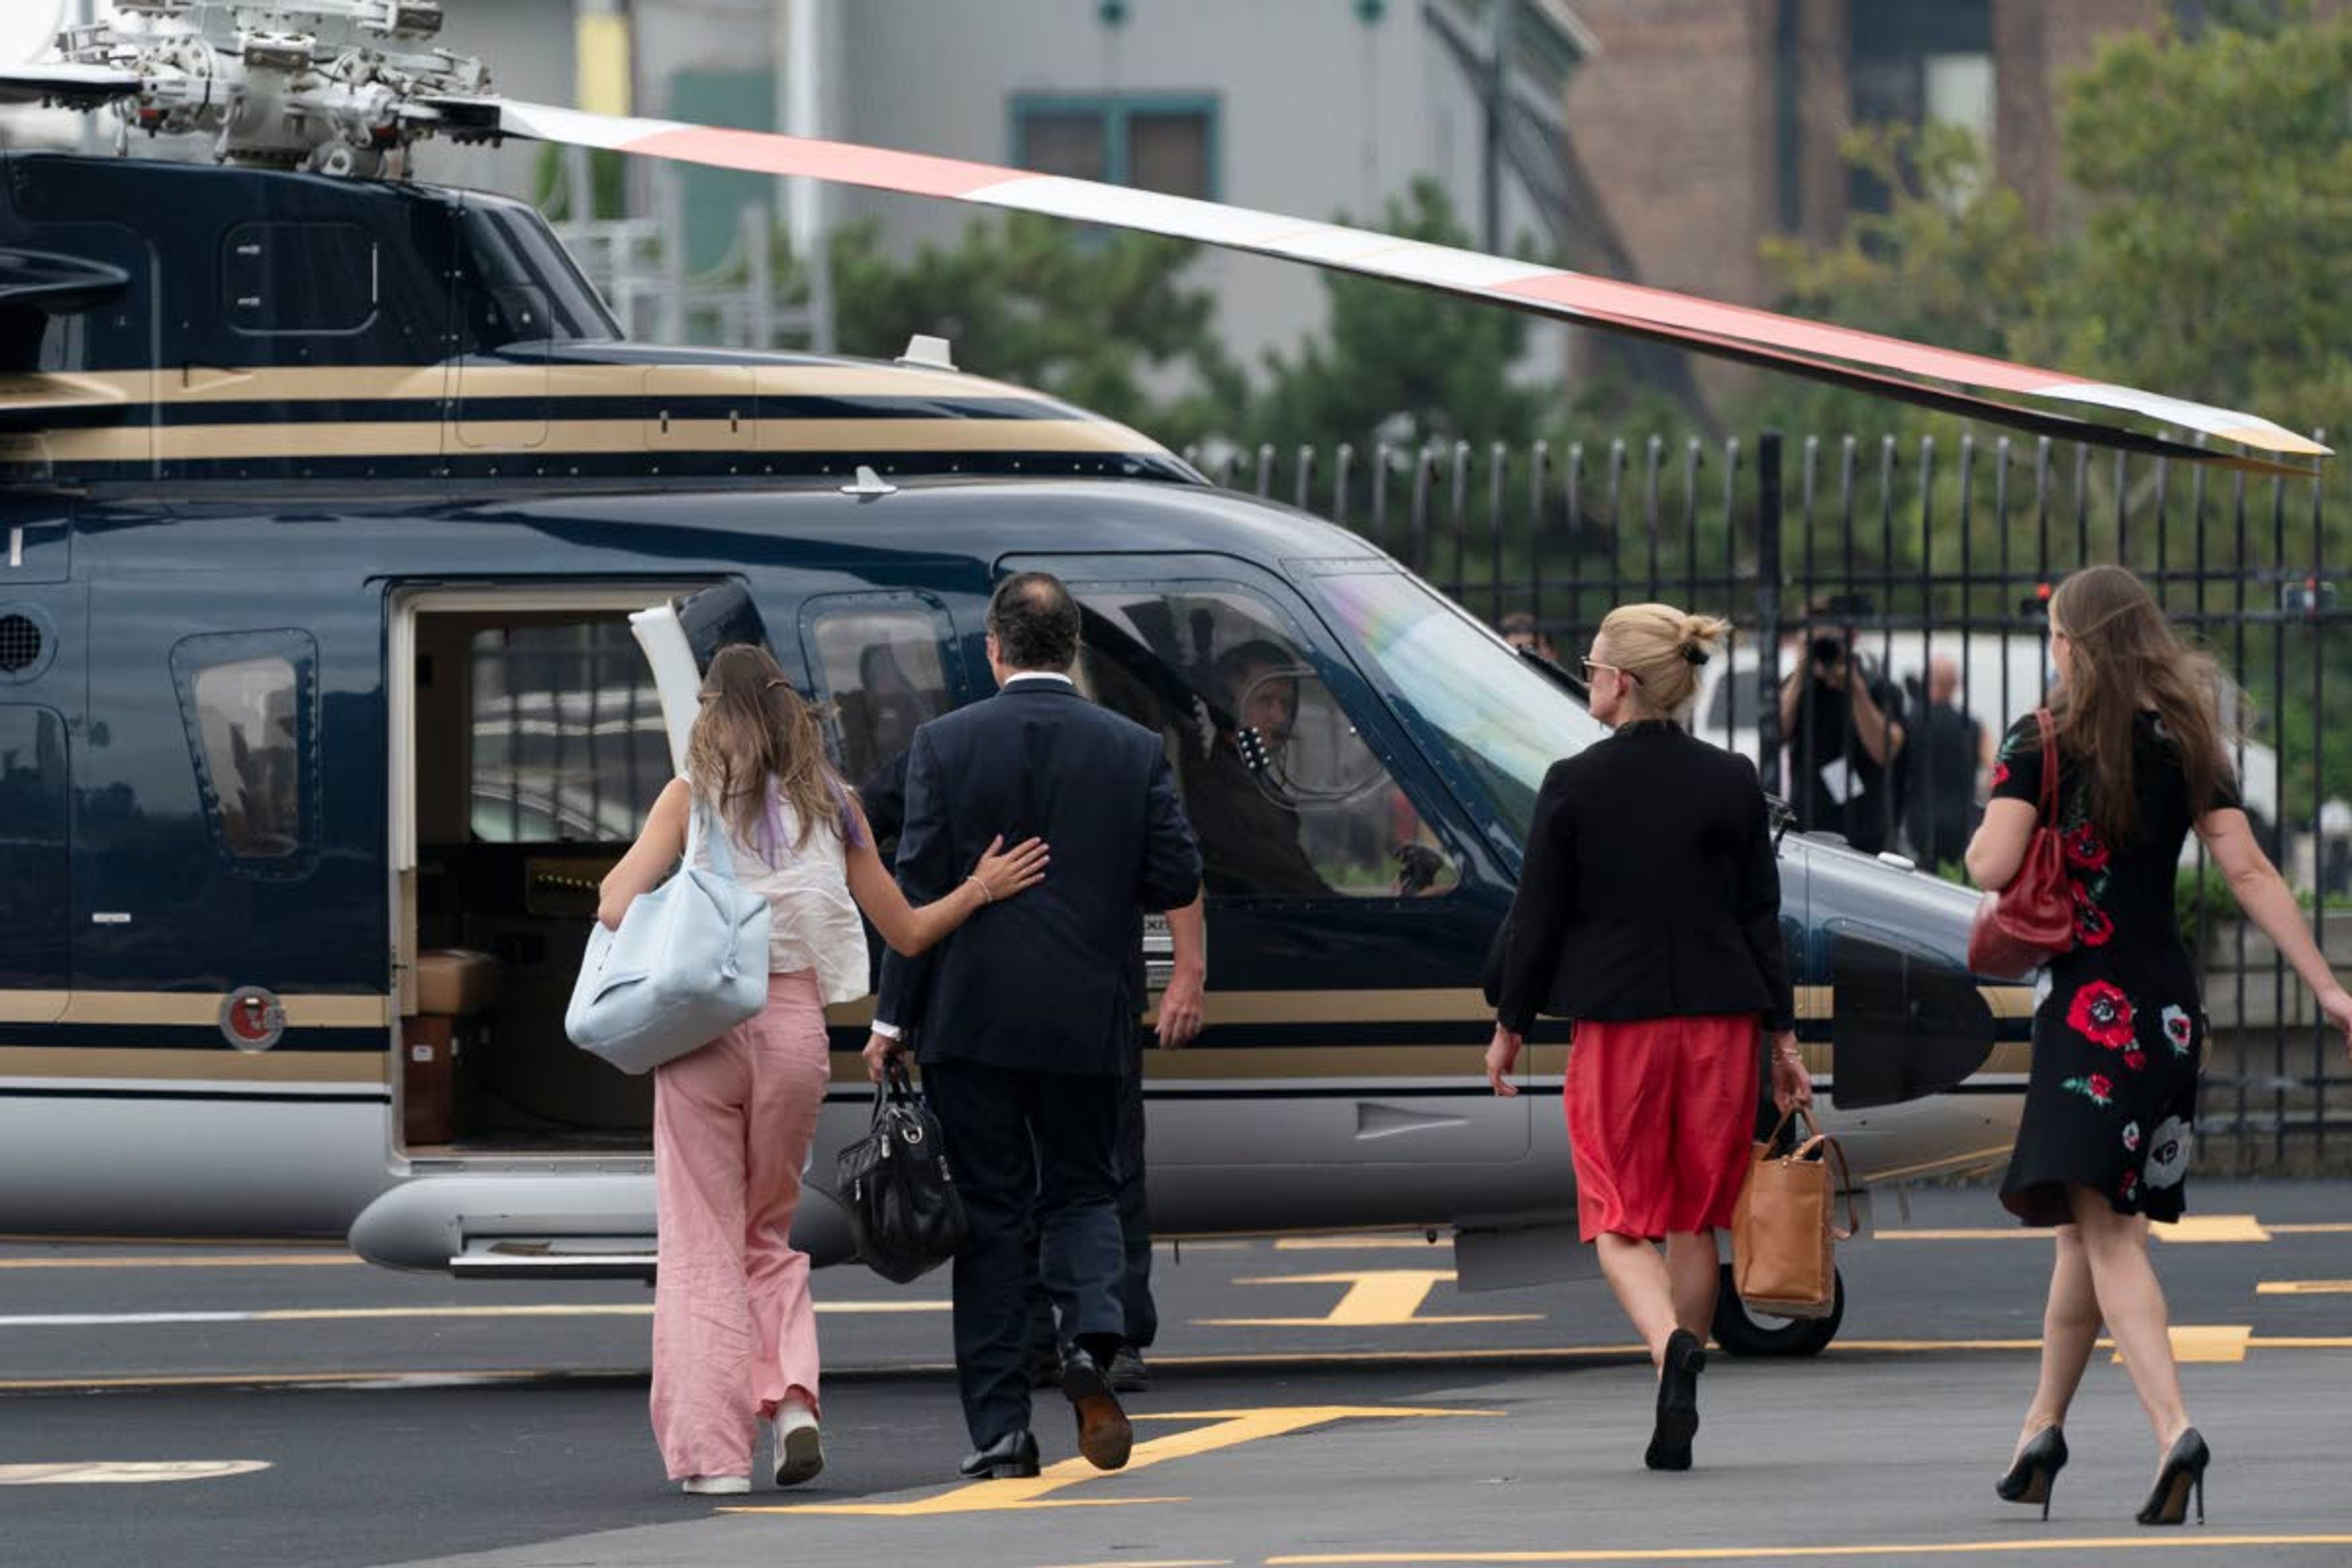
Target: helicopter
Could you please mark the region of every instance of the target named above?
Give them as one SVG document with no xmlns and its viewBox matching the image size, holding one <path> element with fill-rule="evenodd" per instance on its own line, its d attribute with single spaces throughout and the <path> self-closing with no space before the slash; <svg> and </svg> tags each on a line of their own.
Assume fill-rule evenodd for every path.
<svg viewBox="0 0 2352 1568">
<path fill-rule="evenodd" d="M 2297 471 L 2326 448 L 2252 415 L 1533 265 L 1246 209 L 882 149 L 609 116 L 497 98 L 484 65 L 432 47 L 443 13 L 428 0 L 123 0 L 111 22 L 63 33 L 56 60 L 0 72 L 0 98 L 110 114 L 117 156 L 0 153 L 0 1229 L 341 1236 L 373 1262 L 477 1277 L 644 1277 L 653 1268 L 649 1089 L 572 1050 L 560 1025 L 603 877 L 675 764 L 701 666 L 727 642 L 762 642 L 814 703 L 852 782 L 883 774 L 921 721 L 987 694 L 982 611 L 1003 574 L 1045 567 L 1069 582 L 1086 618 L 1081 688 L 1188 750 L 1195 713 L 1242 707 L 1218 682 L 1222 654 L 1270 643 L 1295 689 L 1294 731 L 1252 749 L 1248 787 L 1279 794 L 1301 824 L 1279 867 L 1213 852 L 1207 1028 L 1181 1054 L 1145 1049 L 1152 1225 L 1160 1235 L 1345 1226 L 1448 1227 L 1465 1288 L 1528 1279 L 1574 1220 L 1563 1125 L 1479 1079 L 1481 961 L 1510 900 L 1536 786 L 1551 761 L 1603 736 L 1564 672 L 1523 656 L 1363 539 L 1292 509 L 1222 490 L 1142 432 L 957 367 L 948 344 L 919 337 L 893 363 L 630 342 L 534 208 L 417 181 L 413 163 L 432 140 L 532 139 L 884 188 L 1175 236 L 1415 284 L 2037 431 L 2205 463 Z M 1970 893 L 1827 837 L 1782 831 L 1778 854 L 1803 1043 L 1865 1186 L 1982 1166 L 2006 1153 L 2025 1085 L 2032 993 L 1967 972 Z M 833 1010 L 835 1070 L 817 1160 L 862 1129 L 864 1003 Z M 1727 1296 L 1718 1338 L 1742 1352 L 1817 1351 L 1838 1320 L 1773 1325 Z M 820 1264 L 855 1256 L 839 1210 L 813 1196 L 794 1238 Z M 1539 1031 L 1526 1079 L 1557 1087 L 1565 1046 Z M 2082 418 L 2047 405 L 2154 420 L 2226 447 Z M 128 156 L 149 141 L 210 143 L 209 163 Z M 1205 849 L 1223 827 L 1192 795 Z"/>
</svg>

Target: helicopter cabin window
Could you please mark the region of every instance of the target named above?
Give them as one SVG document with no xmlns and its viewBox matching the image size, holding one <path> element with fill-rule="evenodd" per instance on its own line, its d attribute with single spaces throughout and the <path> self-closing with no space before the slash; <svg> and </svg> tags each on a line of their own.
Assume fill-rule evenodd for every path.
<svg viewBox="0 0 2352 1568">
<path fill-rule="evenodd" d="M 859 792 L 879 844 L 894 841 L 903 805 L 905 763 L 917 728 L 951 707 L 940 651 L 942 630 L 935 613 L 928 608 L 866 605 L 824 610 L 812 623 L 818 670 L 843 774 Z"/>
<path fill-rule="evenodd" d="M 1447 891 L 1459 879 L 1422 817 L 1333 692 L 1291 624 L 1272 604 L 1240 587 L 1155 585 L 1081 587 L 1082 628 L 1077 682 L 1088 697 L 1162 734 L 1203 859 L 1205 887 L 1213 897 L 1306 898 L 1416 896 Z"/>
<path fill-rule="evenodd" d="M 622 616 L 528 621 L 474 631 L 469 640 L 468 821 L 477 843 L 626 843 L 635 837 L 645 810 L 673 773 L 661 705 L 646 661 Z"/>
<path fill-rule="evenodd" d="M 381 269 L 374 237 L 358 225 L 341 223 L 252 222 L 235 226 L 224 236 L 221 268 L 224 310 L 231 325 L 243 332 L 276 334 L 341 334 L 361 331 L 373 322 L 378 305 Z"/>
<path fill-rule="evenodd" d="M 247 870 L 291 872 L 300 869 L 316 844 L 316 647 L 308 633 L 288 632 L 194 636 L 175 646 L 171 660 L 193 746 L 200 787 L 216 846 L 235 864 Z"/>
</svg>

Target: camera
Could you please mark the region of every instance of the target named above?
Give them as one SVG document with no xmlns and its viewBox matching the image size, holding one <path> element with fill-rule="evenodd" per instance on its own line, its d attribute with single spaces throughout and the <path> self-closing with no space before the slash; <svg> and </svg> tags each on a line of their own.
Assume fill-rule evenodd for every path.
<svg viewBox="0 0 2352 1568">
<path fill-rule="evenodd" d="M 1809 646 L 1809 657 L 1811 663 L 1818 666 L 1836 664 L 1845 658 L 1849 650 L 1850 637 L 1843 634 L 1822 634 L 1812 637 Z"/>
</svg>

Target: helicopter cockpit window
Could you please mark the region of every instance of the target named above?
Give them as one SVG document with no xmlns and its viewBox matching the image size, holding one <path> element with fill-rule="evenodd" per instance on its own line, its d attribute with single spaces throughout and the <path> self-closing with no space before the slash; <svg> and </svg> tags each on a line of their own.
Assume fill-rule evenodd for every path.
<svg viewBox="0 0 2352 1568">
<path fill-rule="evenodd" d="M 261 870 L 295 868 L 311 848 L 316 735 L 316 651 L 309 634 L 289 631 L 190 637 L 173 648 L 171 660 L 194 746 L 199 783 L 217 844 L 233 863 Z"/>
<path fill-rule="evenodd" d="M 950 705 L 940 654 L 941 627 L 929 608 L 860 605 L 822 612 L 814 621 L 814 637 L 823 695 L 827 700 L 843 773 L 859 791 L 879 846 L 894 842 L 903 813 L 905 765 L 917 727 L 946 712 Z"/>
<path fill-rule="evenodd" d="M 1459 879 L 1413 805 L 1364 738 L 1285 617 L 1270 604 L 1239 586 L 1177 587 L 1080 588 L 1083 624 L 1078 683 L 1089 697 L 1162 734 L 1203 858 L 1206 890 L 1219 897 L 1392 897 L 1444 892 Z"/>
<path fill-rule="evenodd" d="M 611 341 L 620 336 L 620 329 L 573 262 L 534 215 L 498 208 L 468 206 L 459 219 L 467 270 L 465 351 L 491 351 L 513 342 Z"/>
<path fill-rule="evenodd" d="M 334 334 L 361 331 L 372 321 L 378 307 L 380 268 L 374 237 L 356 224 L 254 222 L 230 227 L 223 240 L 221 268 L 224 309 L 230 325 L 245 332 Z"/>
</svg>

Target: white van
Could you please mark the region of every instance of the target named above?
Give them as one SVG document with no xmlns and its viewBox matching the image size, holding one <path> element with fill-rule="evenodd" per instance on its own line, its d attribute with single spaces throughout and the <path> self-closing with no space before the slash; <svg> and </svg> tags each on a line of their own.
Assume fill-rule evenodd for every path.
<svg viewBox="0 0 2352 1568">
<path fill-rule="evenodd" d="M 2039 635 L 1940 632 L 1900 630 L 1888 633 L 1857 632 L 1853 646 L 1867 667 L 1898 685 L 1907 709 L 1922 702 L 1929 658 L 1947 655 L 1958 663 L 1962 679 L 1956 705 L 1986 725 L 1996 744 L 2010 724 L 2041 704 L 2052 676 L 2044 641 Z M 1758 651 L 1750 640 L 1735 646 L 1728 659 L 1714 659 L 1704 668 L 1693 724 L 1700 737 L 1752 758 L 1757 754 Z M 2279 761 L 2273 747 L 2248 741 L 2240 771 L 2242 793 L 2259 836 L 2267 843 L 2277 816 Z M 1804 650 L 1792 640 L 1785 642 L 1779 669 L 1784 674 Z M 1776 793 L 1787 795 L 1786 776 L 1769 782 Z M 2194 838 L 2184 848 L 2184 859 L 2195 855 Z"/>
</svg>

